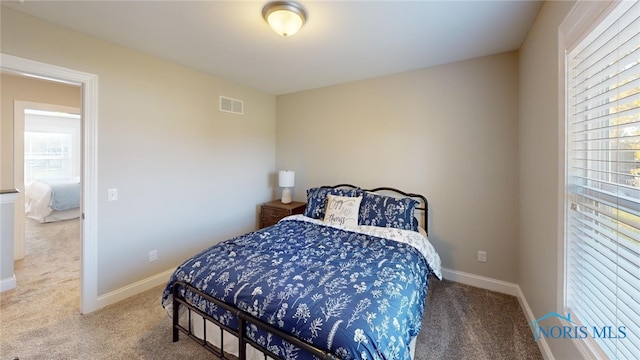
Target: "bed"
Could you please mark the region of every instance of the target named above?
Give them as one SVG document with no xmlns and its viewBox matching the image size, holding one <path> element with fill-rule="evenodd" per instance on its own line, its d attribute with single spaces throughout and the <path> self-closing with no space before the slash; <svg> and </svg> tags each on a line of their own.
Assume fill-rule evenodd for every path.
<svg viewBox="0 0 640 360">
<path fill-rule="evenodd" d="M 173 319 L 173 342 L 178 341 L 181 333 L 195 340 L 217 356 L 224 358 L 230 354 L 243 359 L 305 359 L 324 358 L 347 359 L 412 359 L 415 351 L 415 340 L 421 328 L 429 275 L 441 279 L 440 258 L 426 236 L 428 204 L 425 196 L 407 193 L 391 188 L 363 189 L 350 185 L 343 184 L 309 189 L 307 193 L 307 207 L 304 214 L 286 217 L 275 225 L 233 238 L 215 245 L 188 259 L 175 270 L 162 294 L 162 305 Z"/>
<path fill-rule="evenodd" d="M 34 181 L 27 189 L 25 193 L 25 200 L 26 204 L 25 209 L 27 217 L 36 220 L 41 223 L 46 223 L 71 219 L 78 218 L 80 214 L 80 179 L 76 176 L 75 178 L 55 179 L 42 179 Z"/>
</svg>

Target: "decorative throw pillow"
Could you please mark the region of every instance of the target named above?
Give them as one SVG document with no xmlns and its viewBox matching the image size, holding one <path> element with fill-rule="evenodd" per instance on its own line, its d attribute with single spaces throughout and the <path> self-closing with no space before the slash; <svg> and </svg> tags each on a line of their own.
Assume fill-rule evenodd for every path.
<svg viewBox="0 0 640 360">
<path fill-rule="evenodd" d="M 349 228 L 356 228 L 358 225 L 358 216 L 362 197 L 347 197 L 328 194 L 327 196 L 328 200 L 327 202 L 326 213 L 324 217 L 324 222 L 331 225 L 337 225 Z"/>
<path fill-rule="evenodd" d="M 324 219 L 327 203 L 327 195 L 330 194 L 340 196 L 355 196 L 355 189 L 339 189 L 329 188 L 318 187 L 314 188 L 307 189 L 307 205 L 305 209 L 304 215 L 316 219 Z"/>
<path fill-rule="evenodd" d="M 383 227 L 390 227 L 408 230 L 418 231 L 418 227 L 414 219 L 414 213 L 415 209 L 420 203 L 412 198 L 397 198 L 366 192 L 361 192 L 363 197 L 360 209 L 359 218 L 359 225 L 365 225 Z"/>
</svg>

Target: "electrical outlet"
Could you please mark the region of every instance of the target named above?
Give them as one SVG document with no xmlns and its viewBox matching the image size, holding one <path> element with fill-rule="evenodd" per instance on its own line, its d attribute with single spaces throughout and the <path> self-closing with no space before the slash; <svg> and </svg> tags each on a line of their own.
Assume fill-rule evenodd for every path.
<svg viewBox="0 0 640 360">
<path fill-rule="evenodd" d="M 153 262 L 157 260 L 158 258 L 158 252 L 157 250 L 153 250 L 149 252 L 148 256 L 148 260 L 149 262 Z"/>
<path fill-rule="evenodd" d="M 478 251 L 478 253 L 477 258 L 479 262 L 486 262 L 486 252 L 484 251 Z"/>
</svg>

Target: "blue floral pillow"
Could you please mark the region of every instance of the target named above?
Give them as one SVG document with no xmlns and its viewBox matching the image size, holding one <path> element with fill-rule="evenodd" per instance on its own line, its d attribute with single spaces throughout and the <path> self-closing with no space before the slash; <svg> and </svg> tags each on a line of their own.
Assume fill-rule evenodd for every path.
<svg viewBox="0 0 640 360">
<path fill-rule="evenodd" d="M 356 193 L 356 189 L 344 189 L 324 188 L 319 187 L 315 188 L 311 188 L 307 190 L 307 205 L 305 209 L 304 215 L 316 219 L 324 219 L 328 201 L 327 196 L 329 194 L 339 196 L 344 196 L 353 197 Z"/>
<path fill-rule="evenodd" d="M 402 198 L 402 199 L 365 192 L 361 192 L 363 197 L 360 208 L 359 217 L 359 225 L 365 225 L 383 227 L 390 227 L 408 230 L 418 231 L 418 227 L 414 215 L 415 208 L 419 205 L 419 201 L 409 198 Z"/>
</svg>

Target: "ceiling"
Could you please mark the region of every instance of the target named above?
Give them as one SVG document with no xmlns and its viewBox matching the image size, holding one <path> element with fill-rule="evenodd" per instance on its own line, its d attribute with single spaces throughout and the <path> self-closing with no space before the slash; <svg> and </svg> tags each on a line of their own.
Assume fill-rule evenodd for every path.
<svg viewBox="0 0 640 360">
<path fill-rule="evenodd" d="M 308 11 L 308 21 L 298 33 L 288 38 L 281 37 L 272 31 L 262 17 L 261 10 L 267 1 L 68 1 L 3 1 L 3 6 L 127 47 L 275 95 L 288 93 L 396 73 L 518 49 L 542 5 L 542 1 L 320 1 L 298 0 Z"/>
</svg>

